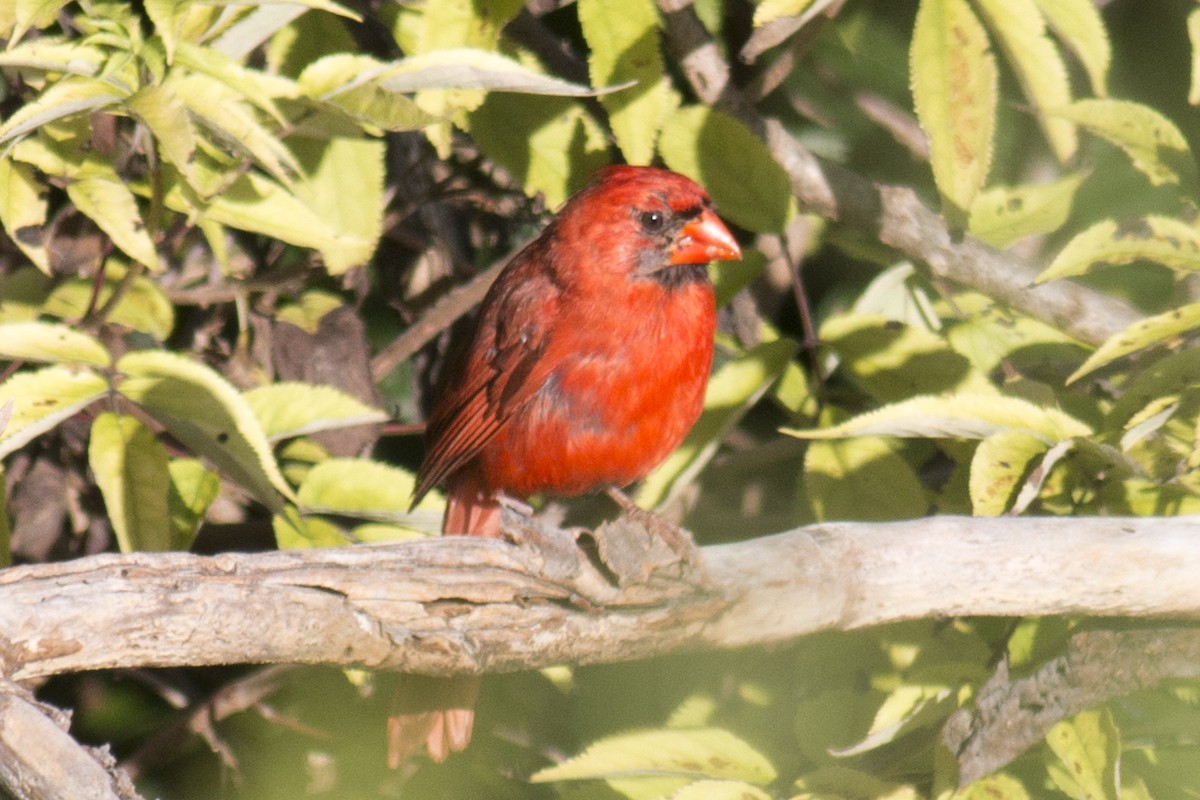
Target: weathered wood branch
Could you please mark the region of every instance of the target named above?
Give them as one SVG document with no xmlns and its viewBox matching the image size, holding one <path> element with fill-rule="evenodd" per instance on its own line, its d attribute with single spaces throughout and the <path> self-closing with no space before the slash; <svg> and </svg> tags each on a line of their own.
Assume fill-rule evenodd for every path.
<svg viewBox="0 0 1200 800">
<path fill-rule="evenodd" d="M 1200 523 L 1195 519 L 979 519 L 946 517 L 884 524 L 828 523 L 755 540 L 703 548 L 707 586 L 657 573 L 645 582 L 628 577 L 620 588 L 571 538 L 518 531 L 525 543 L 444 538 L 389 545 L 201 557 L 181 553 L 101 555 L 68 562 L 17 567 L 0 572 L 0 669 L 13 680 L 98 668 L 280 662 L 356 665 L 435 675 L 529 670 L 559 663 L 617 662 L 690 649 L 731 648 L 782 641 L 825 629 L 849 629 L 929 616 L 1073 614 L 1162 618 L 1200 616 Z M 609 566 L 670 560 L 640 540 L 635 525 L 613 524 L 603 534 Z"/>
</svg>

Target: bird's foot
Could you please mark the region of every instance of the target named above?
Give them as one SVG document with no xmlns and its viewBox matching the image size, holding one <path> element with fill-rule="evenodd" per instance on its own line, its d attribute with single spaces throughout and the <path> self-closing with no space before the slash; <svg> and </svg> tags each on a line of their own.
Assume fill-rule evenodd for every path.
<svg viewBox="0 0 1200 800">
<path fill-rule="evenodd" d="M 622 537 L 623 548 L 619 549 L 611 544 L 613 522 L 595 531 L 601 556 L 619 576 L 623 572 L 615 565 L 631 555 L 641 561 L 639 572 L 643 581 L 649 580 L 656 571 L 673 567 L 681 576 L 702 584 L 707 583 L 703 556 L 690 532 L 655 513 L 636 505 L 633 500 L 618 488 L 610 488 L 605 491 L 622 509 L 622 517 L 643 530 L 649 539 L 641 552 L 624 553 L 630 544 L 628 535 Z M 670 555 L 661 553 L 666 558 L 655 558 L 658 543 L 664 544 Z"/>
</svg>

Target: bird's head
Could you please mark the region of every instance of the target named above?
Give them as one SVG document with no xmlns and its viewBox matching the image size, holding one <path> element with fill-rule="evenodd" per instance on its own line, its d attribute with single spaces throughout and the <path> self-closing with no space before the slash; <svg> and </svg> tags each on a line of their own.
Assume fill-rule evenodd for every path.
<svg viewBox="0 0 1200 800">
<path fill-rule="evenodd" d="M 599 171 L 593 184 L 573 197 L 559 214 L 559 224 L 566 241 L 587 241 L 590 261 L 599 261 L 616 270 L 629 271 L 635 276 L 651 277 L 673 284 L 682 275 L 704 275 L 703 269 L 685 269 L 715 260 L 736 260 L 741 258 L 741 250 L 736 240 L 717 215 L 710 197 L 697 183 L 677 173 L 652 167 L 610 166 Z"/>
</svg>

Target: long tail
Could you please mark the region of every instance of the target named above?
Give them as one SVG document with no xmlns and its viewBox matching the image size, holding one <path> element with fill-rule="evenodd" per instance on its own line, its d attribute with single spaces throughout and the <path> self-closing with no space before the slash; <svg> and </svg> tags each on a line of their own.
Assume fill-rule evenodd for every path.
<svg viewBox="0 0 1200 800">
<path fill-rule="evenodd" d="M 424 749 L 435 762 L 443 762 L 451 752 L 463 751 L 470 742 L 474 721 L 474 707 L 481 683 L 480 678 L 441 678 L 407 675 L 402 677 L 396 700 L 396 709 L 388 719 L 388 766 L 394 769 Z M 444 534 L 501 537 L 500 522 L 501 508 L 494 496 L 486 492 L 476 471 L 468 468 L 458 472 L 448 489 L 448 500 L 442 528 Z"/>
</svg>

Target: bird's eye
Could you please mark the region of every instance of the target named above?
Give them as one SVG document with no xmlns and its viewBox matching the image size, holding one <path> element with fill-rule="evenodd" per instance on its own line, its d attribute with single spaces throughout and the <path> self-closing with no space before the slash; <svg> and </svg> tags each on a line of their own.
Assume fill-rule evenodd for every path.
<svg viewBox="0 0 1200 800">
<path fill-rule="evenodd" d="M 639 221 L 644 230 L 650 233 L 656 233 L 661 231 L 665 224 L 665 219 L 663 214 L 659 211 L 645 211 L 640 213 L 639 217 Z"/>
</svg>

